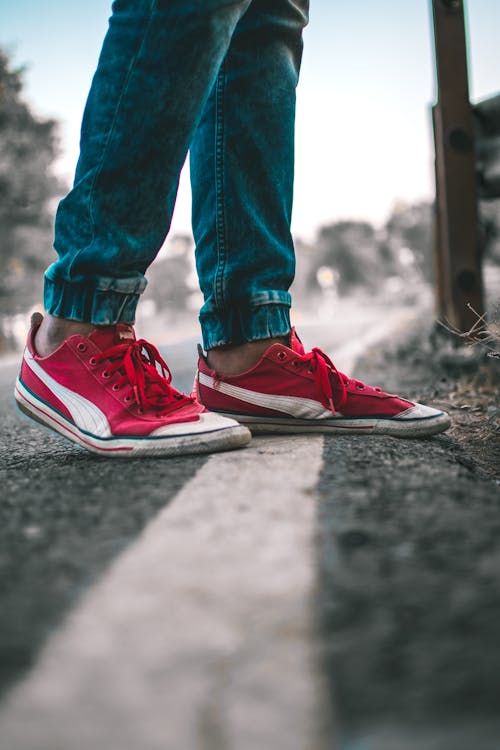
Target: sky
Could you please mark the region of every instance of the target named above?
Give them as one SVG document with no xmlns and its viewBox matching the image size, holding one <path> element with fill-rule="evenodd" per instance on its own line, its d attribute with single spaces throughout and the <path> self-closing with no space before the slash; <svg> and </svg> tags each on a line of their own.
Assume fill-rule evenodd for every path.
<svg viewBox="0 0 500 750">
<path fill-rule="evenodd" d="M 433 156 L 430 108 L 435 98 L 430 0 L 359 0 L 355 3 L 336 0 L 311 0 L 310 23 L 305 32 L 305 48 L 297 102 L 296 145 L 296 170 L 293 227 L 294 234 L 310 240 L 319 226 L 340 219 L 367 219 L 380 226 L 397 203 L 433 198 Z M 56 170 L 70 181 L 76 163 L 81 116 L 110 13 L 111 0 L 43 0 L 0 0 L 0 45 L 9 51 L 15 65 L 25 65 L 26 98 L 40 116 L 53 116 L 61 122 L 61 155 Z M 476 100 L 500 91 L 500 2 L 496 0 L 470 0 L 467 6 L 471 99 Z M 190 184 L 186 173 L 182 177 L 172 231 L 190 232 Z"/>
</svg>

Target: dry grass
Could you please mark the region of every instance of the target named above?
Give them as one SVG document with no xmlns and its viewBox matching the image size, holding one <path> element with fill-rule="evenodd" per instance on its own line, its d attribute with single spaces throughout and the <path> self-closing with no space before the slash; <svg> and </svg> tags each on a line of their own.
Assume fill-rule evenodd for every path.
<svg viewBox="0 0 500 750">
<path fill-rule="evenodd" d="M 440 325 L 453 336 L 458 338 L 463 345 L 472 347 L 480 353 L 485 353 L 486 357 L 475 373 L 460 376 L 452 383 L 447 396 L 440 401 L 453 417 L 453 426 L 448 433 L 460 443 L 487 474 L 496 478 L 500 477 L 500 323 L 500 319 L 487 320 L 486 314 L 481 316 L 469 304 L 469 308 L 476 316 L 476 321 L 469 331 L 461 332 L 446 323 L 439 321 Z"/>
<path fill-rule="evenodd" d="M 443 320 L 438 323 L 453 336 L 458 337 L 464 344 L 473 346 L 476 345 L 481 347 L 486 350 L 488 356 L 495 358 L 500 359 L 500 320 L 496 319 L 489 321 L 487 319 L 487 313 L 481 315 L 468 303 L 468 307 L 476 317 L 476 321 L 468 331 L 462 332 Z"/>
<path fill-rule="evenodd" d="M 499 401 L 500 375 L 498 369 L 486 361 L 474 374 L 463 376 L 451 382 L 449 392 L 436 400 L 452 415 L 453 423 L 448 434 L 460 443 L 481 469 L 494 478 L 500 478 L 500 405 Z"/>
</svg>

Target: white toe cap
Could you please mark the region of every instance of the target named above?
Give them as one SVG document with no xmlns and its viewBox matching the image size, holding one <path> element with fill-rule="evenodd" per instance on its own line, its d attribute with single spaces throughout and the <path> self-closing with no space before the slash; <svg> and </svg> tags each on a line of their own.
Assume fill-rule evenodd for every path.
<svg viewBox="0 0 500 750">
<path fill-rule="evenodd" d="M 442 411 L 416 402 L 413 406 L 397 415 L 396 419 L 425 419 L 439 416 L 445 414 Z"/>
</svg>

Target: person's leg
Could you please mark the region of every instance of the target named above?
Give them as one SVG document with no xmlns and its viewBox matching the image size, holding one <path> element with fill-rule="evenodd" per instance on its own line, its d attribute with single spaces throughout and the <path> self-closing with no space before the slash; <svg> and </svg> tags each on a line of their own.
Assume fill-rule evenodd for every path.
<svg viewBox="0 0 500 750">
<path fill-rule="evenodd" d="M 55 246 L 60 258 L 46 271 L 45 302 L 48 316 L 34 316 L 15 392 L 18 407 L 27 415 L 89 450 L 109 456 L 158 455 L 207 452 L 245 446 L 251 434 L 235 421 L 210 413 L 192 397 L 183 395 L 172 387 L 169 369 L 154 345 L 136 339 L 131 325 L 139 295 L 146 285 L 144 272 L 160 248 L 169 227 L 180 171 L 194 130 L 225 55 L 235 27 L 252 0 L 115 0 L 110 24 L 88 100 L 82 128 L 81 153 L 73 189 L 61 203 L 57 214 Z"/>
<path fill-rule="evenodd" d="M 232 417 L 256 431 L 273 432 L 381 433 L 404 436 L 433 434 L 448 428 L 450 421 L 445 413 L 386 393 L 338 372 L 328 356 L 316 348 L 307 354 L 290 328 L 288 290 L 294 274 L 294 256 L 290 228 L 293 177 L 295 93 L 301 56 L 302 29 L 307 19 L 307 0 L 255 0 L 238 25 L 191 147 L 194 203 L 194 228 L 197 245 L 197 265 L 205 301 L 200 316 L 207 357 L 201 356 L 194 387 L 197 398 L 209 408 Z"/>
<path fill-rule="evenodd" d="M 308 0 L 253 0 L 250 8 L 238 23 L 228 52 L 191 144 L 190 159 L 193 196 L 193 227 L 196 243 L 196 261 L 204 302 L 200 315 L 204 345 L 214 366 L 226 372 L 241 370 L 243 364 L 257 359 L 273 339 L 279 340 L 290 332 L 289 311 L 291 300 L 288 290 L 293 278 L 295 266 L 294 250 L 290 230 L 294 169 L 295 95 L 302 53 L 302 32 L 308 18 Z"/>
<path fill-rule="evenodd" d="M 194 130 L 227 50 L 236 24 L 249 6 L 249 0 L 115 0 L 109 27 L 89 96 L 82 125 L 81 150 L 73 189 L 60 204 L 56 220 L 55 248 L 60 258 L 45 272 L 45 305 L 48 313 L 37 335 L 37 344 L 45 354 L 72 332 L 91 330 L 93 325 L 133 322 L 137 301 L 146 284 L 144 273 L 162 245 L 170 224 L 180 173 Z"/>
</svg>

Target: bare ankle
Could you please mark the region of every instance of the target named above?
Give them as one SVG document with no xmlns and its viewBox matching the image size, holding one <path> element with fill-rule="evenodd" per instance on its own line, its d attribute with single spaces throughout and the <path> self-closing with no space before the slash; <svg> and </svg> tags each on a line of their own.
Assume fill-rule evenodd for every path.
<svg viewBox="0 0 500 750">
<path fill-rule="evenodd" d="M 87 335 L 96 328 L 95 324 L 61 318 L 48 314 L 43 319 L 37 331 L 35 338 L 35 347 L 38 355 L 44 357 L 52 353 L 70 336 L 77 334 Z"/>
<path fill-rule="evenodd" d="M 254 366 L 259 360 L 265 351 L 273 344 L 278 343 L 289 346 L 289 336 L 281 336 L 246 343 L 237 346 L 227 345 L 213 348 L 208 351 L 207 356 L 207 360 L 210 367 L 214 370 L 223 375 L 235 375 L 244 372 Z"/>
</svg>

